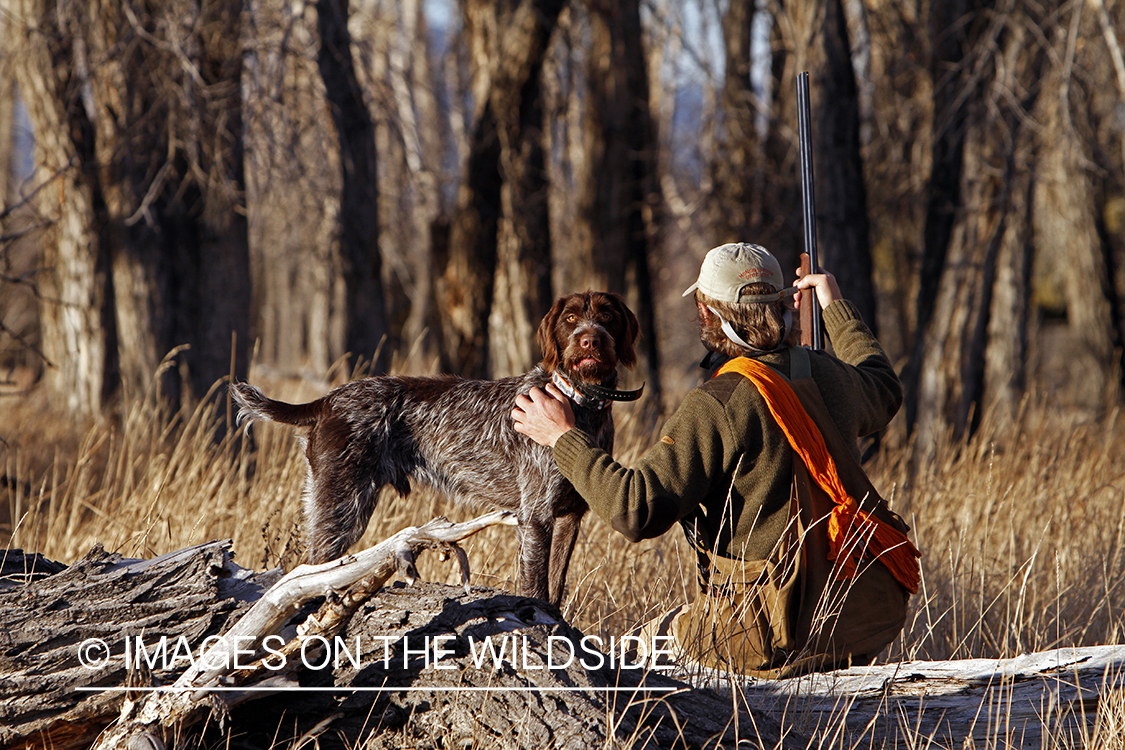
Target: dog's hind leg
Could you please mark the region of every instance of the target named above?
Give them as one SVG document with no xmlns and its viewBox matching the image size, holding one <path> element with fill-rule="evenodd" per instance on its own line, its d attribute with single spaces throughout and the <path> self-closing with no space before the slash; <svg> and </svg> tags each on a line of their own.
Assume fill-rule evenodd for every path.
<svg viewBox="0 0 1125 750">
<path fill-rule="evenodd" d="M 587 510 L 583 509 L 554 518 L 549 563 L 549 601 L 557 606 L 561 606 L 565 590 L 567 573 L 572 553 L 574 549 L 583 516 Z"/>
<path fill-rule="evenodd" d="M 327 472 L 315 479 L 310 475 L 303 501 L 303 520 L 308 562 L 314 564 L 324 563 L 341 557 L 363 535 L 375 507 L 379 489 L 368 483 L 355 483 L 348 481 L 351 477 L 334 476 L 335 472 Z"/>
</svg>

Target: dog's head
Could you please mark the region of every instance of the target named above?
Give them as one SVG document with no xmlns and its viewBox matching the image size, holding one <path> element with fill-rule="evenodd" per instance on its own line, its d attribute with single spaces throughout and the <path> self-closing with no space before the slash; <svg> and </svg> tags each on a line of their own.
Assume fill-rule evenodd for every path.
<svg viewBox="0 0 1125 750">
<path fill-rule="evenodd" d="M 539 326 L 537 334 L 544 356 L 541 364 L 549 373 L 560 369 L 577 382 L 600 384 L 612 378 L 618 364 L 632 368 L 637 362 L 635 343 L 639 333 L 639 325 L 636 317 L 620 296 L 614 293 L 590 291 L 563 296 L 556 301 Z"/>
</svg>

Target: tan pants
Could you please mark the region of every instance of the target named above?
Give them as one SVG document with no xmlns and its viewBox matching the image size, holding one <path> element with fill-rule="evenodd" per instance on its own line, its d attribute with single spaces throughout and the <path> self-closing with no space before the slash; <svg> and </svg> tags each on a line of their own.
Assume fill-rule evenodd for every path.
<svg viewBox="0 0 1125 750">
<path fill-rule="evenodd" d="M 661 642 L 670 644 L 664 648 L 673 653 L 673 661 L 670 665 L 666 660 L 659 661 L 653 666 L 663 670 L 671 666 L 670 676 L 692 683 L 701 680 L 712 687 L 717 687 L 715 681 L 717 677 L 724 684 L 729 680 L 750 677 L 770 677 L 775 675 L 752 670 L 746 673 L 729 669 L 718 669 L 713 665 L 703 663 L 696 658 L 700 650 L 685 648 L 684 643 L 692 629 L 692 604 L 683 604 L 647 621 L 630 633 L 646 644 Z M 704 596 L 697 603 L 705 609 L 710 609 Z"/>
<path fill-rule="evenodd" d="M 902 631 L 906 612 L 906 594 L 883 566 L 877 563 L 869 565 L 855 581 L 832 583 L 819 603 L 810 639 L 799 644 L 784 634 L 794 628 L 777 606 L 784 597 L 770 586 L 753 585 L 729 586 L 719 595 L 700 594 L 694 602 L 676 607 L 641 625 L 633 632 L 646 644 L 654 643 L 656 637 L 673 637 L 665 648 L 673 653 L 677 676 L 689 680 L 692 675 L 714 676 L 718 674 L 774 679 L 868 663 Z"/>
</svg>

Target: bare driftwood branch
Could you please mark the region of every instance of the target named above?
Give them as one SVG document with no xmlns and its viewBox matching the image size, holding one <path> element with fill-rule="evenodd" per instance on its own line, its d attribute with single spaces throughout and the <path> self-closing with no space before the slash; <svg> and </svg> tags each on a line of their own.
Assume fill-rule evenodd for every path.
<svg viewBox="0 0 1125 750">
<path fill-rule="evenodd" d="M 471 590 L 437 584 L 388 586 L 365 600 L 396 569 L 413 576 L 413 556 L 421 547 L 438 546 L 465 560 L 452 541 L 485 518 L 461 527 L 431 523 L 428 537 L 412 529 L 348 561 L 294 571 L 285 582 L 266 590 L 281 573 L 254 574 L 231 563 L 228 543 L 215 542 L 146 561 L 126 561 L 98 550 L 68 569 L 30 555 L 8 554 L 0 577 L 10 586 L 0 593 L 0 750 L 29 747 L 63 750 L 101 746 L 155 748 L 172 740 L 178 748 L 299 745 L 313 737 L 321 748 L 441 748 L 471 744 L 502 747 L 776 747 L 783 734 L 772 717 L 756 716 L 722 695 L 622 664 L 619 644 L 601 642 L 572 628 L 551 604 L 476 587 Z M 325 589 L 331 587 L 314 616 L 298 602 Z M 263 632 L 273 629 L 277 646 L 257 654 Z M 229 644 L 239 632 L 251 636 L 254 643 L 233 651 Z M 92 662 L 86 643 L 105 645 Z M 181 653 L 175 642 L 192 644 Z"/>
<path fill-rule="evenodd" d="M 263 674 L 262 662 L 238 671 L 239 657 L 253 653 L 255 657 L 265 656 L 264 640 L 278 633 L 306 602 L 327 594 L 327 600 L 301 634 L 334 635 L 360 604 L 376 592 L 398 571 L 413 582 L 419 578 L 413 561 L 421 549 L 435 548 L 455 554 L 461 567 L 462 581 L 468 594 L 469 569 L 467 557 L 456 543 L 488 527 L 499 524 L 516 525 L 515 516 L 501 510 L 458 525 L 440 517 L 422 526 L 404 529 L 376 546 L 329 563 L 300 566 L 277 582 L 168 689 L 154 692 L 137 701 L 127 699 L 117 724 L 103 734 L 95 748 L 163 747 L 166 733 L 176 732 L 215 709 L 224 711 L 247 696 L 238 692 L 226 701 L 208 688 L 245 686 L 247 680 Z M 275 675 L 258 681 L 267 686 L 285 686 L 284 678 Z M 297 643 L 291 637 L 286 645 Z"/>
<path fill-rule="evenodd" d="M 727 695 L 736 690 L 741 700 L 759 712 L 798 727 L 812 736 L 832 736 L 848 747 L 1060 747 L 1102 747 L 1097 734 L 1120 721 L 1120 692 L 1125 684 L 1125 645 L 1107 645 L 1076 648 L 1062 648 L 1003 659 L 968 659 L 944 661 L 913 661 L 860 667 L 778 681 L 760 681 L 736 684 L 714 673 L 691 676 L 692 684 L 705 684 Z"/>
</svg>

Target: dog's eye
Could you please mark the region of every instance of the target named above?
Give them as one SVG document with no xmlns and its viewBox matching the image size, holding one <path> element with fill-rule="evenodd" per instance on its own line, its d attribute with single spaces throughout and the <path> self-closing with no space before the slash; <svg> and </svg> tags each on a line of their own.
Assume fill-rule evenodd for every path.
<svg viewBox="0 0 1125 750">
<path fill-rule="evenodd" d="M 578 320 L 578 316 L 576 314 L 572 313 L 566 316 L 566 321 L 570 323 L 574 323 Z"/>
</svg>

